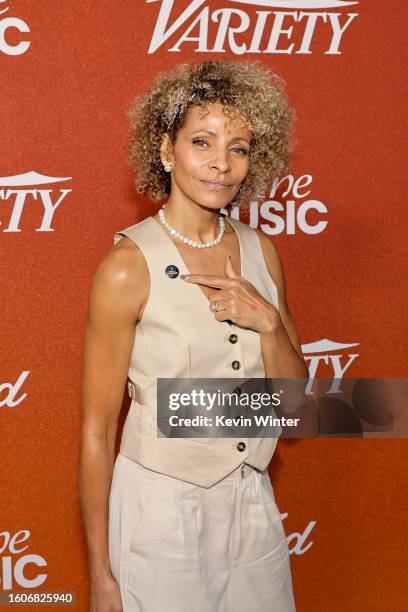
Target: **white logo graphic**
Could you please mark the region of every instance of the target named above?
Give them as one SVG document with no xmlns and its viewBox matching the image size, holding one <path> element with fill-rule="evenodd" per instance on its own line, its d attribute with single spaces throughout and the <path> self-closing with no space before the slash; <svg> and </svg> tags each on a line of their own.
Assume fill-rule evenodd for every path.
<svg viewBox="0 0 408 612">
<path fill-rule="evenodd" d="M 8 407 L 13 408 L 19 404 L 26 399 L 27 393 L 23 393 L 18 397 L 16 397 L 30 372 L 28 371 L 23 371 L 15 383 L 0 383 L 0 408 L 4 407 Z"/>
<path fill-rule="evenodd" d="M 30 553 L 21 555 L 29 546 L 29 544 L 23 544 L 31 537 L 31 532 L 27 530 L 21 530 L 12 535 L 7 531 L 0 532 L 0 559 L 2 571 L 0 574 L 2 576 L 1 585 L 1 590 L 11 590 L 17 587 L 30 588 L 37 588 L 44 584 L 48 575 L 41 570 L 32 578 L 28 578 L 25 574 L 25 569 L 28 564 L 33 565 L 39 568 L 47 567 L 47 562 L 41 555 Z M 32 574 L 32 567 L 27 573 Z"/>
<path fill-rule="evenodd" d="M 29 26 L 21 19 L 14 17 L 10 17 L 2 18 L 1 16 L 8 12 L 10 7 L 6 6 L 3 6 L 8 0 L 0 0 L 0 52 L 1 52 L 7 55 L 15 56 L 24 54 L 30 46 L 30 41 L 23 39 L 12 45 L 7 40 L 7 31 L 10 29 L 16 29 L 21 33 L 26 33 L 30 32 Z"/>
<path fill-rule="evenodd" d="M 233 2 L 241 4 L 246 4 L 258 6 L 264 6 L 274 8 L 295 8 L 306 9 L 337 8 L 341 8 L 350 5 L 358 4 L 358 1 L 336 0 L 229 0 L 229 2 Z M 158 1 L 156 0 L 147 0 L 147 2 Z"/>
<path fill-rule="evenodd" d="M 339 343 L 325 338 L 318 341 L 302 345 L 302 352 L 306 362 L 309 362 L 309 374 L 310 378 L 306 390 L 308 393 L 310 391 L 317 373 L 320 363 L 331 367 L 333 375 L 333 383 L 328 393 L 339 393 L 341 379 L 353 362 L 359 355 L 357 352 L 350 352 L 347 350 L 359 345 L 359 343 Z"/>
<path fill-rule="evenodd" d="M 289 548 L 289 554 L 295 554 L 299 556 L 305 554 L 313 545 L 313 541 L 306 542 L 309 535 L 316 525 L 317 521 L 312 520 L 308 522 L 308 524 L 303 532 L 294 532 L 290 533 L 287 537 L 287 541 Z M 288 515 L 288 513 L 284 513 L 280 515 L 283 521 Z M 292 542 L 294 543 L 293 547 L 290 546 Z"/>
<path fill-rule="evenodd" d="M 328 55 L 341 54 L 340 45 L 344 33 L 358 13 L 344 13 L 327 11 L 326 9 L 342 9 L 351 5 L 357 5 L 358 1 L 333 0 L 224 0 L 232 6 L 211 10 L 209 0 L 193 0 L 182 13 L 175 17 L 173 13 L 174 0 L 145 0 L 149 4 L 161 2 L 159 13 L 148 51 L 149 55 L 154 53 L 174 35 L 178 36 L 176 42 L 166 49 L 171 52 L 179 52 L 182 45 L 186 43 L 194 43 L 196 52 L 221 53 L 229 51 L 237 55 L 256 53 L 285 54 L 311 54 L 311 46 L 319 33 L 320 29 L 329 31 L 330 38 L 329 47 L 323 52 Z M 294 28 L 301 40 L 297 47 L 291 40 Z M 245 5 L 250 12 L 237 8 L 236 4 Z M 328 37 L 325 31 L 324 40 Z M 267 10 L 252 10 L 255 8 Z"/>
<path fill-rule="evenodd" d="M 67 195 L 73 189 L 40 189 L 36 186 L 46 185 L 71 180 L 72 177 L 54 177 L 43 175 L 33 171 L 25 173 L 13 176 L 0 177 L 0 200 L 12 203 L 12 208 L 8 227 L 2 231 L 7 232 L 21 232 L 19 225 L 22 218 L 27 200 L 33 199 L 41 202 L 42 206 L 41 212 L 42 216 L 41 224 L 35 231 L 44 232 L 54 231 L 51 225 L 55 212 Z M 0 226 L 4 223 L 0 219 Z M 3 211 L 7 208 L 3 206 Z"/>
<path fill-rule="evenodd" d="M 269 194 L 269 198 L 261 203 L 257 201 L 249 202 L 249 225 L 253 228 L 259 228 L 270 237 L 284 233 L 294 236 L 298 231 L 311 235 L 322 233 L 328 225 L 327 215 L 328 211 L 326 204 L 319 200 L 309 197 L 311 192 L 309 188 L 313 181 L 313 176 L 304 174 L 296 178 L 292 175 L 287 175 L 279 179 L 274 180 Z M 232 217 L 239 220 L 240 212 L 238 207 L 234 206 L 231 213 Z M 284 199 L 284 203 L 274 198 L 279 187 L 284 187 L 279 198 Z"/>
</svg>

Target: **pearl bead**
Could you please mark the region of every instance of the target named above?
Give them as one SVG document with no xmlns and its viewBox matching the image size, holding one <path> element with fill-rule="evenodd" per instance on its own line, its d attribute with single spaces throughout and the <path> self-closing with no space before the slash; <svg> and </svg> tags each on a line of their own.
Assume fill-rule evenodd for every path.
<svg viewBox="0 0 408 612">
<path fill-rule="evenodd" d="M 167 220 L 164 213 L 165 203 L 158 212 L 159 218 L 163 224 L 169 231 L 171 235 L 179 239 L 185 243 L 195 248 L 209 248 L 216 245 L 220 243 L 223 237 L 225 230 L 225 221 L 222 215 L 219 216 L 219 232 L 217 238 L 213 240 L 208 243 L 200 243 L 186 237 L 170 225 Z"/>
</svg>

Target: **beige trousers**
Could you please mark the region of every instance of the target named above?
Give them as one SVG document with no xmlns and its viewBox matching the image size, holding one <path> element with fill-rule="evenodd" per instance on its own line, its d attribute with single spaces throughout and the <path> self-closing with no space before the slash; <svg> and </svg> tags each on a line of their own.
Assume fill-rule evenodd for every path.
<svg viewBox="0 0 408 612">
<path fill-rule="evenodd" d="M 203 488 L 150 470 L 119 453 L 115 463 L 109 502 L 109 553 L 112 572 L 119 584 L 124 612 L 295 612 L 295 607 L 287 541 L 267 469 L 263 473 L 244 463 L 212 488 Z"/>
</svg>

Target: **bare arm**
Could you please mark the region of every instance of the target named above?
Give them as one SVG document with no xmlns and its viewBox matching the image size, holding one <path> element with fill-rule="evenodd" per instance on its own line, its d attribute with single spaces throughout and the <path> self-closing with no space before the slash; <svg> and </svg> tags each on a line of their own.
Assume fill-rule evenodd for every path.
<svg viewBox="0 0 408 612">
<path fill-rule="evenodd" d="M 279 323 L 272 332 L 260 334 L 262 352 L 265 368 L 265 374 L 267 378 L 309 378 L 309 372 L 302 353 L 299 335 L 287 303 L 285 277 L 277 249 L 273 243 L 260 230 L 256 230 L 259 236 L 263 253 L 268 270 L 278 290 L 279 311 L 280 319 Z"/>
<path fill-rule="evenodd" d="M 108 545 L 108 502 L 113 470 L 116 433 L 135 333 L 135 326 L 149 290 L 149 277 L 144 258 L 134 243 L 125 236 L 104 258 L 93 277 L 90 291 L 88 315 L 86 325 L 82 389 L 82 420 L 79 470 L 78 474 L 81 509 L 88 544 L 90 573 L 93 582 L 102 582 L 107 578 L 112 578 L 109 562 Z"/>
</svg>

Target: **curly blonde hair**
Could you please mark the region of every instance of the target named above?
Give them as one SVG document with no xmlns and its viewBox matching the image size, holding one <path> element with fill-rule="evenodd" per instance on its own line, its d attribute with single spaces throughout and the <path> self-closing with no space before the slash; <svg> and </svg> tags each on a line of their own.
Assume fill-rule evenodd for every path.
<svg viewBox="0 0 408 612">
<path fill-rule="evenodd" d="M 222 104 L 224 113 L 232 119 L 239 114 L 245 119 L 252 135 L 250 150 L 250 162 L 248 172 L 232 203 L 243 207 L 251 200 L 261 198 L 276 177 L 281 177 L 287 171 L 294 142 L 292 138 L 292 128 L 295 111 L 289 107 L 285 93 L 283 79 L 263 66 L 260 62 L 240 62 L 227 60 L 205 62 L 197 64 L 179 64 L 173 71 L 158 73 L 151 89 L 134 100 L 127 114 L 130 119 L 130 147 L 128 157 L 129 164 L 136 173 L 135 182 L 138 193 L 146 195 L 154 201 L 160 201 L 170 194 L 171 183 L 169 174 L 164 171 L 160 156 L 160 148 L 163 134 L 167 132 L 173 144 L 190 106 L 197 105 L 204 108 L 209 104 L 217 101 Z"/>
</svg>

